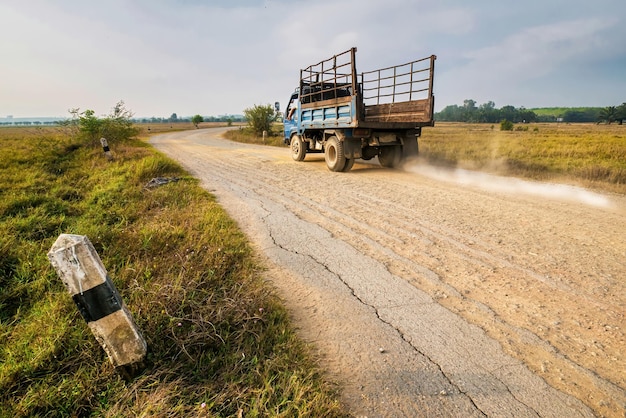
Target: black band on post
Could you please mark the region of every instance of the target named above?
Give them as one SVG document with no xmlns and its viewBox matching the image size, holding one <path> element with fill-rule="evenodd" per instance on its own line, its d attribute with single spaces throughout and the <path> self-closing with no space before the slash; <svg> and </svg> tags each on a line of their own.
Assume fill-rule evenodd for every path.
<svg viewBox="0 0 626 418">
<path fill-rule="evenodd" d="M 104 282 L 82 293 L 75 294 L 72 298 L 77 306 L 81 314 L 87 323 L 98 320 L 122 309 L 122 302 L 121 298 L 116 290 L 110 282 Z"/>
</svg>

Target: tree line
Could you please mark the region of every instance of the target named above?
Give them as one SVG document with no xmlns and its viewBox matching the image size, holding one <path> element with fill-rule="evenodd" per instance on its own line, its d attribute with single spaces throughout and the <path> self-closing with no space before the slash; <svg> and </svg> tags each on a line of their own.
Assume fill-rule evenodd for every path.
<svg viewBox="0 0 626 418">
<path fill-rule="evenodd" d="M 178 117 L 176 113 L 174 113 L 169 117 L 132 118 L 129 118 L 130 122 L 137 124 L 160 123 L 197 123 L 199 116 L 202 120 L 198 122 L 223 122 L 228 123 L 243 122 L 247 119 L 242 115 L 201 116 L 197 115 L 190 117 Z M 0 121 L 0 126 L 46 126 L 67 125 L 68 121 L 67 119 L 59 119 L 61 120 L 40 121 L 36 120 L 28 121 L 16 121 L 10 120 L 4 121 Z M 77 118 L 80 116 L 74 113 L 79 109 L 70 109 L 71 118 Z M 95 113 L 90 116 L 95 117 Z"/>
<path fill-rule="evenodd" d="M 199 122 L 225 122 L 229 123 L 238 122 L 243 122 L 245 119 L 243 115 L 233 115 L 211 116 L 206 116 L 196 115 L 189 117 L 179 117 L 176 113 L 172 113 L 170 117 L 134 118 L 131 120 L 135 123 L 188 123 L 190 122 L 195 124 L 194 119 L 197 121 L 199 116 L 203 119 Z"/>
<path fill-rule="evenodd" d="M 60 121 L 7 121 L 3 121 L 5 122 L 0 122 L 0 126 L 49 126 L 58 125 Z"/>
<path fill-rule="evenodd" d="M 579 122 L 598 123 L 615 123 L 622 124 L 626 117 L 626 102 L 618 106 L 610 106 L 603 108 L 594 107 L 572 108 L 528 109 L 522 107 L 518 108 L 508 105 L 498 109 L 493 101 L 478 105 L 473 99 L 467 99 L 460 105 L 448 105 L 441 111 L 435 114 L 435 120 L 440 121 L 476 123 L 499 123 L 504 120 L 516 123 L 547 122 L 558 122 L 575 123 Z"/>
</svg>

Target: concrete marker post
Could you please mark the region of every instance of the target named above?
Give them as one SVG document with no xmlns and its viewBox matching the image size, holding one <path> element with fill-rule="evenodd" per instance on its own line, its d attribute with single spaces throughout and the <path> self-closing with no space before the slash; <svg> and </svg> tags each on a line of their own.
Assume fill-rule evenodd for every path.
<svg viewBox="0 0 626 418">
<path fill-rule="evenodd" d="M 109 147 L 107 139 L 103 137 L 103 138 L 100 139 L 101 145 L 102 145 L 105 156 L 108 161 L 112 161 L 113 159 L 113 157 Z"/>
<path fill-rule="evenodd" d="M 90 329 L 107 354 L 110 361 L 115 367 L 132 365 L 143 360 L 147 351 L 147 345 L 141 333 L 134 322 L 131 315 L 115 287 L 92 244 L 86 236 L 67 234 L 61 234 L 48 252 L 48 259 L 69 292 Z"/>
</svg>

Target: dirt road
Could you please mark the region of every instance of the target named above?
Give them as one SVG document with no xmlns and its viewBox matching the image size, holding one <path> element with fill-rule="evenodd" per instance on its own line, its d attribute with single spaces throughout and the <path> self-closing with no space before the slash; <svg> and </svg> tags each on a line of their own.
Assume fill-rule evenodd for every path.
<svg viewBox="0 0 626 418">
<path fill-rule="evenodd" d="M 314 345 L 329 376 L 342 386 L 342 399 L 354 415 L 371 417 L 460 416 L 527 417 L 626 416 L 626 199 L 622 196 L 602 195 L 575 188 L 510 180 L 466 172 L 436 170 L 416 164 L 397 171 L 357 162 L 350 173 L 329 172 L 321 155 L 309 155 L 303 163 L 292 162 L 287 149 L 240 144 L 220 139 L 221 128 L 168 134 L 154 137 L 151 144 L 180 162 L 212 192 L 250 238 L 269 266 L 267 277 L 285 301 L 303 338 Z"/>
</svg>

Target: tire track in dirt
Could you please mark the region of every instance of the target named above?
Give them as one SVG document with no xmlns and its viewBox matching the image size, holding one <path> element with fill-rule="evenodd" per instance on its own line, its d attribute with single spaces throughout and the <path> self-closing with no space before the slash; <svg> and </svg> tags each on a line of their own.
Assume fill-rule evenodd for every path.
<svg viewBox="0 0 626 418">
<path fill-rule="evenodd" d="M 465 243 L 470 239 L 466 237 L 454 236 L 449 230 L 445 236 L 441 232 L 435 233 L 432 229 L 425 232 L 429 235 L 431 240 L 436 239 L 456 248 L 456 255 L 460 256 L 459 252 L 463 252 L 463 261 L 479 265 L 487 264 L 486 268 L 496 270 L 506 268 L 519 271 L 515 273 L 530 276 L 532 280 L 538 280 L 544 282 L 553 289 L 543 289 L 542 292 L 548 292 L 552 290 L 558 290 L 582 299 L 574 301 L 575 304 L 585 306 L 586 302 L 606 307 L 605 303 L 592 299 L 580 292 L 576 293 L 571 287 L 564 283 L 560 283 L 542 275 L 514 264 L 503 258 L 494 257 L 489 251 L 494 252 L 494 247 L 483 250 L 476 249 L 476 243 L 472 242 L 471 246 Z M 331 229 L 336 225 L 340 227 L 349 225 L 349 231 L 355 231 L 355 236 L 361 240 L 372 231 L 381 231 L 371 227 L 367 229 L 358 227 L 357 222 L 364 226 L 368 219 L 375 217 L 373 213 L 365 213 L 356 220 L 351 222 L 355 212 L 351 212 L 349 207 L 343 213 L 316 203 L 309 199 L 304 200 L 294 193 L 282 202 L 287 206 L 291 200 L 296 199 L 296 204 L 288 208 L 293 211 L 297 211 L 303 204 L 317 214 L 323 214 L 326 219 L 333 219 L 337 221 L 323 226 L 327 229 Z M 393 234 L 401 234 L 408 225 L 394 226 Z M 388 233 L 387 237 L 368 236 L 375 242 L 380 242 L 390 236 Z M 398 219 L 394 218 L 391 214 L 379 214 L 379 216 L 392 219 L 392 222 L 398 223 Z M 404 259 L 406 265 L 407 255 L 394 254 L 389 256 L 397 260 L 400 257 Z M 256 179 L 257 188 L 267 183 L 268 179 Z M 388 248 L 387 242 L 384 246 L 380 246 L 376 252 L 383 251 Z M 413 262 L 409 262 L 411 269 L 414 270 L 419 267 Z M 404 211 L 393 208 L 392 213 L 404 213 Z M 527 330 L 521 330 L 517 333 L 527 334 Z M 554 347 L 549 346 L 549 351 L 554 351 Z M 300 214 L 301 218 L 307 214 Z M 390 226 L 389 222 L 384 229 Z M 356 207 L 363 207 L 361 204 Z M 398 237 L 398 242 L 402 242 Z"/>
<path fill-rule="evenodd" d="M 156 145 L 184 163 L 219 199 L 275 267 L 271 271 L 290 284 L 281 290 L 292 293 L 292 308 L 308 338 L 319 347 L 332 374 L 346 386 L 345 401 L 361 407 L 354 412 L 377 416 L 414 415 L 415 410 L 441 416 L 475 413 L 489 415 L 543 416 L 559 407 L 574 414 L 589 415 L 581 404 L 549 387 L 545 382 L 584 401 L 599 414 L 618 416 L 626 403 L 623 374 L 616 368 L 623 364 L 624 286 L 609 276 L 624 272 L 614 258 L 624 249 L 618 246 L 611 252 L 602 247 L 582 261 L 574 261 L 566 248 L 580 249 L 575 234 L 565 234 L 560 227 L 563 219 L 576 225 L 585 236 L 591 228 L 577 218 L 590 212 L 567 205 L 464 190 L 376 167 L 358 165 L 352 173 L 329 173 L 321 162 L 290 162 L 287 150 L 249 146 L 210 139 L 210 133 L 188 133 L 154 139 Z M 570 269 L 554 275 L 555 267 L 579 269 L 586 261 L 594 261 L 594 279 L 599 278 L 606 291 L 591 289 Z M 366 320 L 359 328 L 336 324 L 350 307 Z M 584 331 L 587 316 L 610 326 L 606 335 L 597 335 L 594 329 Z M 624 215 L 608 212 L 591 219 L 606 217 L 614 225 L 624 224 Z M 549 233 L 565 241 L 563 250 L 542 242 Z M 391 342 L 383 354 L 377 349 L 380 342 Z M 600 234 L 609 242 L 617 238 L 604 230 Z M 593 341 L 604 348 L 589 355 Z M 535 390 L 520 386 L 519 380 L 533 383 Z M 341 301 L 341 307 L 325 308 L 330 301 Z M 607 292 L 618 295 L 613 300 L 604 297 Z M 560 253 L 567 255 L 565 264 L 559 262 Z M 554 218 L 555 206 L 563 212 Z M 503 358 L 496 366 L 488 361 Z M 339 247 L 339 255 L 328 254 Z M 503 356 L 502 348 L 513 357 Z"/>
<path fill-rule="evenodd" d="M 611 395 L 619 395 L 619 389 L 614 388 L 596 376 L 594 372 L 583 368 L 568 359 L 558 350 L 548 342 L 544 341 L 528 330 L 513 325 L 501 319 L 499 315 L 480 302 L 467 297 L 463 296 L 455 289 L 448 286 L 446 290 L 436 289 L 432 296 L 445 295 L 446 299 L 449 293 L 453 293 L 460 301 L 474 305 L 475 311 L 486 317 L 481 320 L 482 325 L 496 320 L 500 328 L 505 328 L 508 333 L 517 335 L 517 340 L 532 340 L 532 347 L 530 351 L 540 352 L 536 355 L 543 358 L 542 365 L 549 361 L 554 367 L 576 370 L 577 376 L 571 377 L 576 381 L 590 381 L 605 393 Z M 566 292 L 565 295 L 574 295 L 573 288 L 563 283 L 558 283 L 535 272 L 513 264 L 503 258 L 499 259 L 484 250 L 478 251 L 474 243 L 470 246 L 465 243 L 469 238 L 460 236 L 449 231 L 444 235 L 428 229 L 428 234 L 438 240 L 455 247 L 457 256 L 461 256 L 459 250 L 463 252 L 461 262 L 481 264 L 490 263 L 492 269 L 507 267 L 525 275 L 530 275 L 533 280 L 540 280 L 554 289 Z M 380 231 L 375 228 L 359 228 L 356 224 L 361 221 L 365 222 L 374 217 L 372 213 L 363 213 L 361 219 L 352 220 L 348 213 L 352 214 L 349 207 L 342 213 L 307 199 L 302 199 L 296 194 L 282 200 L 283 205 L 295 212 L 304 205 L 316 214 L 323 215 L 323 219 L 331 219 L 337 221 L 332 223 L 324 224 L 324 229 L 331 230 L 348 226 L 347 230 L 353 233 L 354 237 L 361 240 L 372 231 Z M 389 254 L 390 262 L 397 261 L 403 257 L 405 265 L 410 265 L 403 271 L 421 271 L 422 276 L 426 273 L 430 278 L 437 275 L 431 271 L 425 271 L 404 256 L 392 252 Z M 255 179 L 255 189 L 258 193 L 268 179 Z M 389 239 L 390 233 L 377 237 L 369 236 L 370 239 L 377 243 L 384 239 Z M 379 244 L 377 249 L 369 253 L 384 253 L 388 247 Z M 394 227 L 396 233 L 402 233 L 407 225 Z M 576 304 L 590 300 L 582 295 L 585 300 L 572 302 Z M 394 213 L 404 213 L 392 208 L 388 208 Z M 267 194 L 274 195 L 274 190 L 267 190 Z M 392 216 L 379 213 L 378 215 L 386 218 Z M 304 211 L 300 216 L 305 218 L 308 211 Z M 398 237 L 391 241 L 402 242 Z M 295 199 L 295 204 L 288 204 Z M 311 219 L 312 223 L 320 220 Z M 396 224 L 398 219 L 392 218 Z M 436 281 L 442 283 L 437 277 Z M 344 232 L 341 237 L 346 237 Z M 360 250 L 364 246 L 359 245 Z"/>
</svg>

